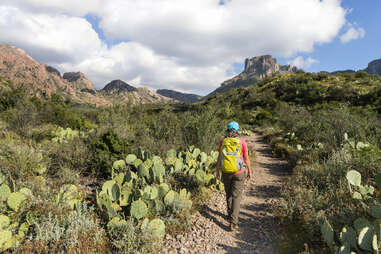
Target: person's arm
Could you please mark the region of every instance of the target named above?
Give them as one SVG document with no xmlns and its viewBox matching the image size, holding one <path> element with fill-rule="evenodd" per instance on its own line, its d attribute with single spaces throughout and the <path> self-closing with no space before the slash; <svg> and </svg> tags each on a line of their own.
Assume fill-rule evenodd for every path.
<svg viewBox="0 0 381 254">
<path fill-rule="evenodd" d="M 221 162 L 220 164 L 221 156 L 221 151 L 222 141 L 221 139 L 218 150 L 219 151 L 218 160 L 217 158 L 216 173 L 216 178 L 219 179 L 221 174 Z"/>
<path fill-rule="evenodd" d="M 220 175 L 221 167 L 220 169 L 221 165 L 220 161 L 221 157 L 221 152 L 219 151 L 218 159 L 217 159 L 216 174 L 216 178 L 219 179 L 220 179 Z"/>
<path fill-rule="evenodd" d="M 250 158 L 248 154 L 248 151 L 246 150 L 243 155 L 243 157 L 244 161 L 247 166 L 248 170 L 248 176 L 247 174 L 248 179 L 251 179 L 252 177 L 252 170 L 250 160 Z"/>
<path fill-rule="evenodd" d="M 250 158 L 248 154 L 248 147 L 244 139 L 242 139 L 242 144 L 243 158 L 244 162 L 247 166 L 248 170 L 248 173 L 247 178 L 250 179 L 251 179 L 253 174 L 252 171 L 250 160 Z"/>
</svg>

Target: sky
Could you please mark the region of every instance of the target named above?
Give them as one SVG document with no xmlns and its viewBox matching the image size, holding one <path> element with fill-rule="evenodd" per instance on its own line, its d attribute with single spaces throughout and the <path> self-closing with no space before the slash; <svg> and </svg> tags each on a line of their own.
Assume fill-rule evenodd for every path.
<svg viewBox="0 0 381 254">
<path fill-rule="evenodd" d="M 101 89 L 109 82 L 116 79 L 121 79 L 134 86 L 145 86 L 154 89 L 164 88 L 204 95 L 214 90 L 225 80 L 242 72 L 245 58 L 268 54 L 278 59 L 280 64 L 291 64 L 310 72 L 352 69 L 364 69 L 371 60 L 381 58 L 381 53 L 379 47 L 381 36 L 379 32 L 381 1 L 374 0 L 197 0 L 62 0 L 0 0 L 0 43 L 6 43 L 23 49 L 36 60 L 49 64 L 62 72 L 81 71 L 92 81 L 97 89 Z"/>
</svg>

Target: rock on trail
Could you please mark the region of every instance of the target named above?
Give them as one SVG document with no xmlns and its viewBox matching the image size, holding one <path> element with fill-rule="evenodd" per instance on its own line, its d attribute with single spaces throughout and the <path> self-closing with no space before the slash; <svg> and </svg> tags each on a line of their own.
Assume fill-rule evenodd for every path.
<svg viewBox="0 0 381 254">
<path fill-rule="evenodd" d="M 281 185 L 284 178 L 289 175 L 289 172 L 286 161 L 272 157 L 271 150 L 258 134 L 254 134 L 253 136 L 245 138 L 251 152 L 255 153 L 255 160 L 252 155 L 252 165 L 254 172 L 254 176 L 252 180 L 246 182 L 246 186 L 244 192 L 244 197 L 241 204 L 239 228 L 236 232 L 230 232 L 226 214 L 226 205 L 224 192 L 218 192 L 214 193 L 208 203 L 204 205 L 200 212 L 193 215 L 193 221 L 194 225 L 189 232 L 174 237 L 167 235 L 166 238 L 163 253 L 235 253 L 262 253 L 269 254 L 276 253 L 279 241 L 280 227 L 274 214 L 273 209 L 279 201 Z"/>
</svg>

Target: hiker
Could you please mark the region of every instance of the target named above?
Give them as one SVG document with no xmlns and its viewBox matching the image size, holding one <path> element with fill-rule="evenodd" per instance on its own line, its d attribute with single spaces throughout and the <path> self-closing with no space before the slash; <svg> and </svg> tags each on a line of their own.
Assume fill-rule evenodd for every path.
<svg viewBox="0 0 381 254">
<path fill-rule="evenodd" d="M 239 137 L 239 124 L 236 122 L 230 122 L 227 127 L 225 138 L 220 141 L 219 148 L 219 153 L 216 174 L 218 180 L 222 170 L 222 180 L 224 184 L 226 194 L 228 218 L 230 225 L 230 230 L 233 231 L 238 229 L 238 220 L 240 205 L 245 179 L 252 179 L 252 171 L 250 163 L 250 159 L 248 153 L 248 148 L 245 140 Z"/>
</svg>

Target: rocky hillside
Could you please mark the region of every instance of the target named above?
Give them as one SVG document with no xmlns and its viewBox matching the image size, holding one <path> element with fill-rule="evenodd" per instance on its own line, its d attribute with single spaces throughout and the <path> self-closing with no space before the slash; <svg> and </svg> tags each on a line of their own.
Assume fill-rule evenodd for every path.
<svg viewBox="0 0 381 254">
<path fill-rule="evenodd" d="M 245 61 L 245 67 L 243 72 L 236 76 L 222 83 L 220 87 L 206 97 L 208 97 L 213 94 L 225 92 L 231 89 L 249 85 L 257 82 L 261 80 L 274 74 L 278 74 L 295 73 L 297 70 L 297 68 L 290 65 L 279 65 L 276 59 L 269 55 L 265 55 L 263 56 L 259 56 L 249 59 L 247 58 Z"/>
<path fill-rule="evenodd" d="M 96 91 L 92 82 L 81 72 L 69 72 L 62 75 L 58 70 L 51 66 L 38 62 L 21 49 L 4 44 L 0 44 L 0 76 L 10 81 L 15 85 L 24 88 L 29 94 L 44 98 L 56 93 L 75 102 L 83 104 L 89 104 L 97 106 L 106 106 L 115 103 L 126 103 L 128 102 L 133 104 L 170 102 L 175 100 L 158 94 L 154 91 L 147 88 L 136 88 L 127 84 L 123 81 L 117 80 L 111 82 L 103 89 L 99 92 Z"/>
<path fill-rule="evenodd" d="M 34 59 L 21 49 L 4 44 L 0 44 L 0 76 L 1 76 L 11 81 L 15 85 L 23 88 L 29 93 L 41 97 L 49 97 L 53 94 L 56 93 L 70 99 L 75 102 L 89 104 L 97 106 L 103 106 L 108 105 L 111 103 L 101 96 L 97 96 L 93 84 L 81 73 L 65 73 L 63 78 L 57 69 L 39 62 Z"/>
<path fill-rule="evenodd" d="M 163 96 L 177 100 L 183 102 L 194 102 L 199 100 L 203 97 L 195 94 L 182 93 L 177 91 L 165 89 L 160 89 L 156 91 L 159 94 Z"/>
<path fill-rule="evenodd" d="M 367 73 L 372 74 L 376 74 L 381 75 L 381 59 L 376 59 L 378 60 L 375 60 L 369 63 L 368 66 L 365 70 Z"/>
<path fill-rule="evenodd" d="M 139 104 L 143 104 L 161 102 L 172 102 L 176 100 L 161 95 L 150 89 L 145 87 L 137 88 L 130 85 L 120 80 L 115 80 L 108 84 L 101 90 L 99 91 L 106 99 L 110 100 L 113 104 L 124 103 Z"/>
</svg>

